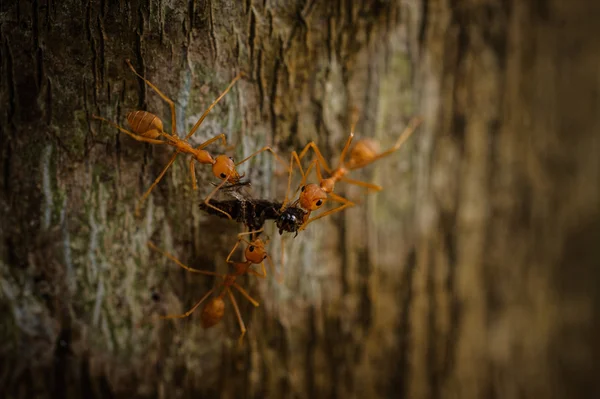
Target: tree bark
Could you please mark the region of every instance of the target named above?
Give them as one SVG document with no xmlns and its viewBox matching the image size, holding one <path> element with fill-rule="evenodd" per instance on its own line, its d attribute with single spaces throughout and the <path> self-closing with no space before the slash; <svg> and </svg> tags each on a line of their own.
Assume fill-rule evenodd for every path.
<svg viewBox="0 0 600 399">
<path fill-rule="evenodd" d="M 2 84 L 0 232 L 0 391 L 3 397 L 257 397 L 390 397 L 435 398 L 598 397 L 599 363 L 600 204 L 598 38 L 600 7 L 593 2 L 469 1 L 171 1 L 154 0 L 141 2 L 3 2 L 0 15 Z M 390 147 L 412 116 L 420 113 L 425 122 L 400 151 L 352 177 L 381 184 L 385 191 L 364 196 L 361 190 L 339 184 L 335 191 L 362 204 L 315 223 L 285 244 L 285 281 L 243 279 L 259 308 L 238 300 L 249 332 L 239 348 L 236 316 L 228 303 L 224 320 L 212 329 L 201 329 L 198 311 L 185 320 L 163 321 L 157 315 L 186 311 L 214 285 L 213 279 L 188 273 L 146 246 L 149 239 L 191 266 L 224 273 L 229 269 L 224 261 L 242 227 L 202 214 L 197 205 L 212 188 L 209 167 L 197 166 L 200 192 L 191 191 L 187 159 L 179 159 L 156 187 L 138 219 L 133 213 L 136 203 L 170 158 L 173 150 L 138 142 L 91 118 L 94 113 L 125 126 L 125 113 L 140 108 L 160 115 L 168 131 L 171 125 L 168 105 L 127 68 L 125 58 L 176 103 L 178 133 L 182 136 L 240 70 L 248 74 L 211 112 L 191 141 L 196 144 L 225 131 L 237 160 L 268 144 L 284 155 L 314 139 L 328 161 L 335 161 L 349 133 L 352 108 L 361 111 L 356 136 L 378 138 L 383 149 Z M 275 174 L 273 158 L 262 154 L 246 167 L 256 197 L 281 199 L 288 177 Z M 270 251 L 279 267 L 282 241 L 270 225 Z"/>
</svg>

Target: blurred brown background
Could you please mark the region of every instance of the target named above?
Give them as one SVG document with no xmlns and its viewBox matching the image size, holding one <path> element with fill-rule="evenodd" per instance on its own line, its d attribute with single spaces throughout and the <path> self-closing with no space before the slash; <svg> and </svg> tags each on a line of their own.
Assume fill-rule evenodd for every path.
<svg viewBox="0 0 600 399">
<path fill-rule="evenodd" d="M 0 390 L 2 398 L 199 398 L 554 398 L 599 397 L 600 275 L 600 2 L 526 0 L 406 1 L 176 1 L 2 1 L 0 6 L 1 97 L 0 146 Z M 230 306 L 222 323 L 207 331 L 200 327 L 199 312 L 178 322 L 156 320 L 157 315 L 187 310 L 215 281 L 190 274 L 145 247 L 149 238 L 194 267 L 226 272 L 224 260 L 240 227 L 202 214 L 197 205 L 211 187 L 209 167 L 197 166 L 201 191 L 191 191 L 186 160 L 180 159 L 155 189 L 141 219 L 133 217 L 135 203 L 168 161 L 172 150 L 141 144 L 90 118 L 95 113 L 124 125 L 126 112 L 141 108 L 158 114 L 169 127 L 168 106 L 126 68 L 125 58 L 178 104 L 180 134 L 192 124 L 239 70 L 248 73 L 211 113 L 192 140 L 196 144 L 225 131 L 237 160 L 268 143 L 285 155 L 315 139 L 328 160 L 335 161 L 348 134 L 352 108 L 361 111 L 356 137 L 376 137 L 386 149 L 415 114 L 424 116 L 424 124 L 399 152 L 352 176 L 384 185 L 385 191 L 365 197 L 360 190 L 339 184 L 335 192 L 361 201 L 361 205 L 315 223 L 286 244 L 285 282 L 242 280 L 262 305 L 256 309 L 239 299 L 249 331 L 242 347 L 235 346 L 239 330 Z M 281 198 L 286 178 L 274 175 L 272 157 L 262 155 L 247 167 L 256 197 Z M 279 263 L 281 239 L 271 230 L 273 257 Z"/>
</svg>

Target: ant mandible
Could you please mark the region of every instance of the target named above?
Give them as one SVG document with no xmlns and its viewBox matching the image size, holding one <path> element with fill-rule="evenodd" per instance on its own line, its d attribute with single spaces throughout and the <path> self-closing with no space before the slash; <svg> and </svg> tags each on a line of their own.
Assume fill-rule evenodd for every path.
<svg viewBox="0 0 600 399">
<path fill-rule="evenodd" d="M 259 231 L 243 233 L 238 234 L 238 241 L 227 258 L 226 262 L 233 265 L 234 269 L 232 273 L 221 274 L 214 272 L 192 268 L 183 263 L 173 255 L 156 247 L 152 242 L 148 241 L 148 246 L 152 249 L 162 254 L 186 270 L 192 272 L 210 276 L 221 277 L 223 280 L 222 284 L 223 288 L 219 295 L 209 300 L 204 307 L 201 314 L 201 324 L 203 328 L 209 328 L 217 324 L 223 318 L 225 309 L 225 303 L 223 299 L 226 294 L 229 298 L 235 311 L 241 333 L 238 342 L 241 342 L 247 331 L 236 300 L 231 290 L 231 286 L 236 289 L 249 301 L 257 308 L 260 304 L 255 300 L 236 282 L 236 278 L 246 274 L 252 275 L 262 278 L 266 278 L 266 270 L 264 264 L 264 259 L 269 259 L 272 268 L 272 262 L 265 250 L 265 245 L 259 237 L 251 242 L 249 242 L 240 236 L 244 235 L 258 233 Z M 182 314 L 172 314 L 160 317 L 163 319 L 185 318 L 191 315 L 209 296 L 215 292 L 216 287 L 213 287 L 188 311 Z M 241 241 L 250 243 L 245 252 L 246 262 L 238 262 L 230 261 L 231 256 Z M 263 271 L 259 272 L 250 267 L 255 264 L 260 264 Z"/>
<path fill-rule="evenodd" d="M 264 151 L 268 151 L 281 163 L 287 167 L 286 163 L 278 156 L 272 148 L 266 146 L 250 155 L 238 163 L 233 162 L 233 158 L 223 155 L 218 155 L 214 157 L 204 148 L 218 140 L 222 140 L 223 145 L 227 146 L 226 135 L 222 133 L 206 141 L 195 148 L 187 141 L 196 131 L 213 108 L 231 89 L 238 80 L 246 75 L 242 72 L 235 76 L 229 85 L 207 109 L 183 139 L 177 137 L 176 114 L 174 102 L 135 70 L 129 59 L 125 60 L 130 69 L 162 98 L 170 106 L 172 133 L 168 133 L 163 130 L 163 123 L 159 117 L 149 112 L 140 110 L 129 112 L 127 116 L 127 120 L 133 132 L 123 128 L 115 123 L 104 118 L 94 115 L 92 117 L 107 123 L 138 141 L 159 145 L 168 145 L 174 147 L 176 151 L 162 171 L 139 201 L 135 211 L 138 216 L 142 204 L 175 161 L 178 154 L 183 153 L 192 155 L 189 166 L 192 182 L 192 189 L 197 190 L 197 182 L 195 172 L 195 161 L 201 164 L 212 164 L 212 174 L 224 182 L 237 184 L 244 175 L 238 173 L 236 167 Z M 209 202 L 213 195 L 224 185 L 220 184 L 207 196 L 204 202 L 207 206 L 225 214 L 230 219 L 232 218 L 229 214 L 213 206 Z M 160 136 L 165 140 L 159 140 Z"/>
<path fill-rule="evenodd" d="M 297 203 L 309 212 L 319 209 L 329 198 L 342 204 L 313 218 L 308 218 L 298 230 L 304 230 L 309 223 L 354 205 L 351 201 L 338 195 L 333 192 L 336 182 L 340 181 L 378 191 L 383 187 L 373 184 L 355 180 L 345 177 L 350 171 L 364 167 L 400 149 L 403 144 L 410 136 L 422 121 L 420 117 L 413 118 L 397 140 L 393 147 L 381 153 L 377 153 L 376 143 L 371 140 L 365 139 L 357 141 L 350 153 L 349 161 L 345 162 L 346 155 L 354 137 L 354 131 L 357 121 L 356 115 L 351 126 L 351 131 L 348 139 L 342 150 L 336 169 L 331 169 L 314 141 L 309 142 L 300 153 L 297 159 L 301 160 L 311 148 L 314 152 L 317 158 L 311 162 L 305 174 L 299 166 L 302 177 L 300 188 L 301 192 L 299 198 L 293 203 Z M 308 176 L 313 166 L 314 166 L 320 184 L 305 184 Z M 282 208 L 287 204 L 291 178 L 291 171 L 288 183 L 288 190 Z M 322 178 L 321 167 L 327 172 L 330 177 Z"/>
</svg>

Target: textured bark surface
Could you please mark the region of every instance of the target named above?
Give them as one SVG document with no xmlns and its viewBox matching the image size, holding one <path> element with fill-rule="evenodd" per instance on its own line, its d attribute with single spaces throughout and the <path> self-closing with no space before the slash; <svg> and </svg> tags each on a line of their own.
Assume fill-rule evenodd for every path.
<svg viewBox="0 0 600 399">
<path fill-rule="evenodd" d="M 368 397 L 455 398 L 586 397 L 600 396 L 595 379 L 599 372 L 600 195 L 598 46 L 600 5 L 589 2 L 493 0 L 477 1 L 147 1 L 64 1 L 2 2 L 0 17 L 1 72 L 0 301 L 0 391 L 3 397 L 272 397 Z M 126 112 L 141 108 L 158 114 L 170 128 L 169 107 L 126 68 L 125 58 L 177 103 L 179 135 L 190 127 L 239 70 L 248 73 L 210 114 L 192 140 L 196 144 L 224 131 L 235 148 L 231 153 L 238 159 L 267 144 L 286 154 L 315 139 L 328 160 L 335 161 L 348 134 L 352 107 L 361 110 L 356 136 L 376 137 L 386 149 L 414 114 L 422 114 L 425 123 L 400 152 L 355 175 L 384 186 L 386 190 L 365 198 L 360 190 L 339 184 L 336 192 L 362 201 L 361 205 L 313 224 L 295 239 L 286 239 L 285 282 L 243 280 L 261 307 L 238 300 L 249 330 L 242 347 L 237 347 L 238 326 L 229 304 L 222 323 L 207 331 L 200 327 L 199 312 L 182 321 L 160 321 L 157 315 L 188 310 L 214 283 L 212 279 L 190 274 L 145 247 L 149 239 L 194 267 L 226 272 L 225 258 L 240 227 L 202 214 L 197 204 L 212 188 L 209 168 L 198 165 L 200 192 L 190 190 L 187 159 L 181 156 L 152 194 L 140 219 L 133 215 L 136 202 L 170 158 L 172 150 L 142 144 L 89 117 L 96 113 L 124 125 Z M 273 175 L 273 159 L 265 154 L 247 167 L 256 196 L 282 199 L 285 177 Z M 279 264 L 281 241 L 273 230 L 270 251 Z"/>
</svg>

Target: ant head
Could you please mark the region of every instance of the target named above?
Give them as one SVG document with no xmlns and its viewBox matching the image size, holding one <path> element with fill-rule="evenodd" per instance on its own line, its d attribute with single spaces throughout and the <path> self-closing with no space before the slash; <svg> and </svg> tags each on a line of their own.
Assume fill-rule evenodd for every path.
<svg viewBox="0 0 600 399">
<path fill-rule="evenodd" d="M 350 152 L 349 159 L 347 163 L 349 166 L 354 165 L 358 165 L 367 162 L 375 157 L 380 151 L 378 142 L 372 139 L 362 139 L 357 141 L 353 147 Z"/>
<path fill-rule="evenodd" d="M 281 214 L 276 221 L 276 224 L 279 230 L 280 236 L 284 231 L 289 232 L 294 232 L 297 234 L 298 230 L 304 222 L 304 220 L 307 214 L 302 208 L 296 207 L 288 207 Z"/>
<path fill-rule="evenodd" d="M 267 256 L 265 245 L 260 238 L 255 239 L 257 240 L 252 241 L 250 245 L 245 249 L 245 255 L 246 259 L 254 264 L 260 264 Z"/>
<path fill-rule="evenodd" d="M 235 163 L 232 158 L 228 157 L 225 155 L 220 155 L 215 158 L 215 162 L 212 167 L 213 174 L 220 179 L 223 180 L 228 178 L 228 181 L 232 183 L 238 183 L 241 177 L 236 170 Z"/>
<path fill-rule="evenodd" d="M 311 183 L 302 187 L 300 196 L 299 201 L 301 207 L 307 210 L 313 211 L 319 209 L 325 202 L 327 198 L 327 194 L 319 185 Z"/>
<path fill-rule="evenodd" d="M 217 324 L 222 318 L 224 314 L 225 309 L 225 305 L 224 300 L 220 297 L 215 297 L 210 300 L 204 307 L 201 314 L 201 324 L 203 328 L 209 328 Z"/>
</svg>

